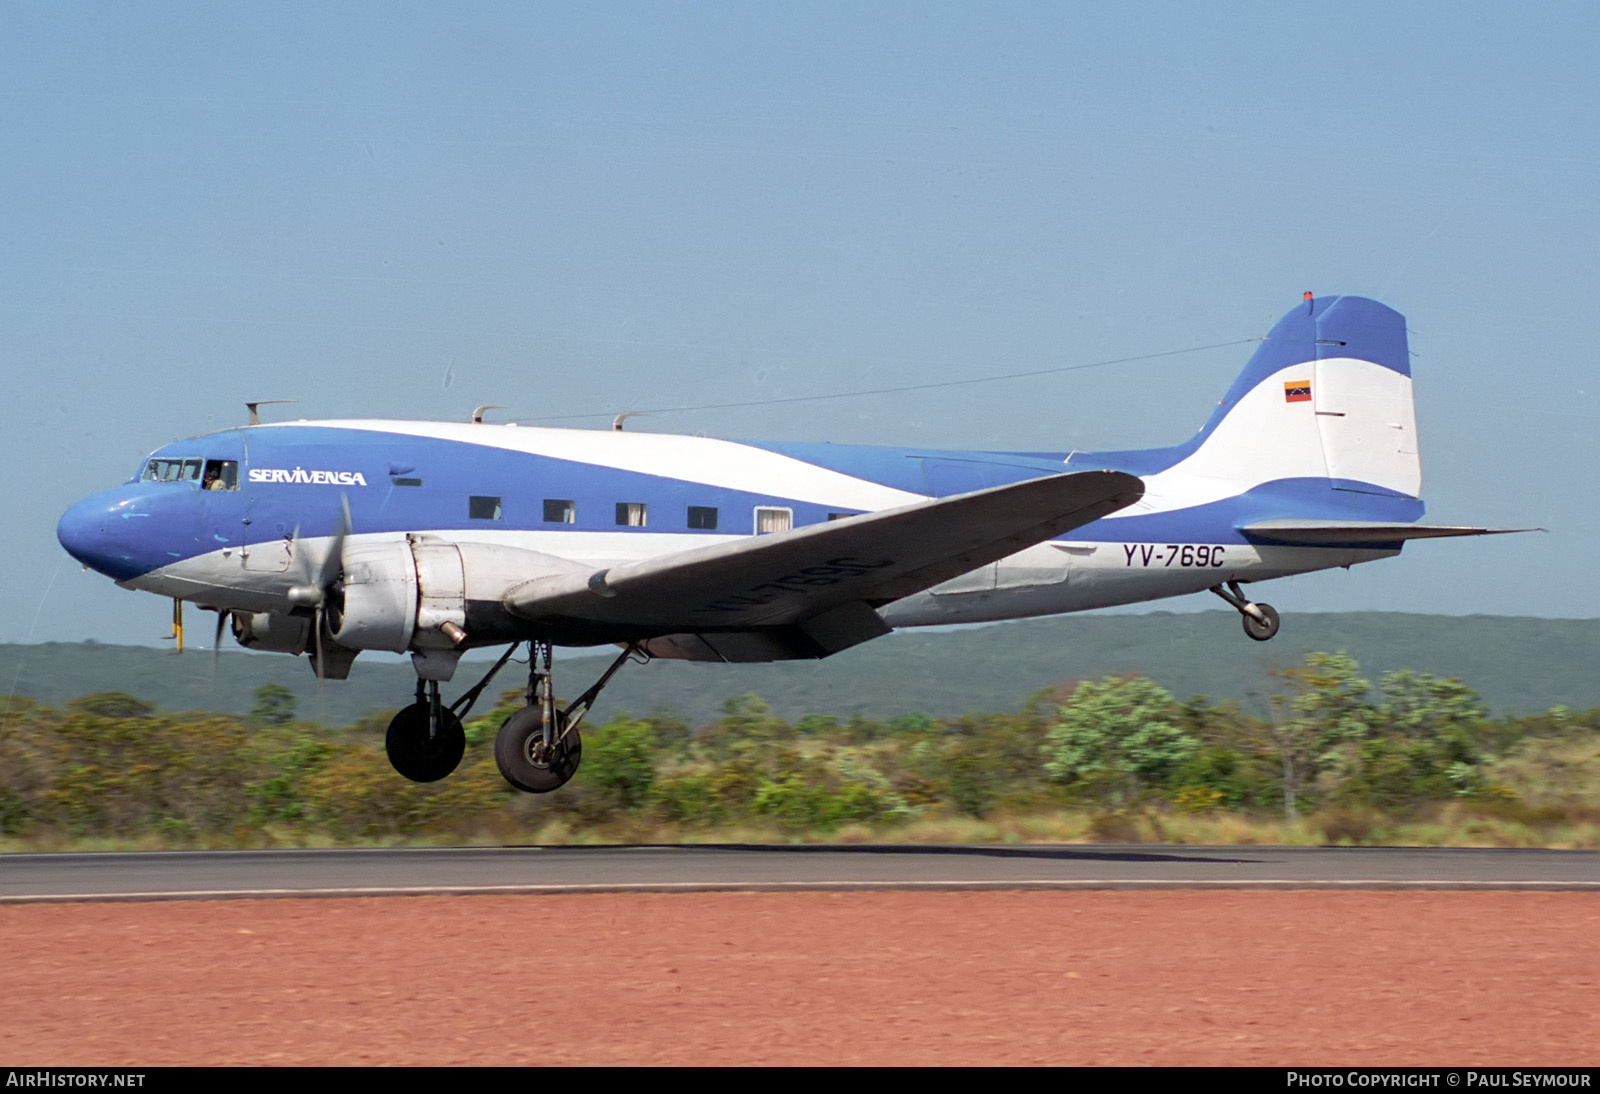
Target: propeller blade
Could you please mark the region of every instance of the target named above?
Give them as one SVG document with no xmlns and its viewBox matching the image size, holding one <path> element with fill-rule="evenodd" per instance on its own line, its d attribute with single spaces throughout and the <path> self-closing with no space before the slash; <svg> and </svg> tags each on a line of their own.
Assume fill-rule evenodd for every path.
<svg viewBox="0 0 1600 1094">
<path fill-rule="evenodd" d="M 212 681 L 215 682 L 219 661 L 222 636 L 230 614 L 222 609 L 217 609 L 217 619 L 213 642 L 211 658 L 211 673 Z"/>
<path fill-rule="evenodd" d="M 296 525 L 290 537 L 291 565 L 298 579 L 297 584 L 309 585 L 313 584 L 313 575 L 311 569 L 310 560 L 303 546 L 300 536 L 300 526 Z"/>
<path fill-rule="evenodd" d="M 315 637 L 315 670 L 318 681 L 319 694 L 325 678 L 324 643 L 323 634 L 325 615 L 325 608 L 319 606 L 314 613 L 313 621 Z"/>
<path fill-rule="evenodd" d="M 343 571 L 343 548 L 351 529 L 351 519 L 347 496 L 341 496 L 339 513 L 331 532 L 329 542 L 314 572 L 309 552 L 302 553 L 296 560 L 302 580 L 289 590 L 290 600 L 313 609 L 314 649 L 314 666 L 318 681 L 319 696 L 326 676 L 325 659 L 325 631 L 328 627 L 328 606 Z"/>
<path fill-rule="evenodd" d="M 352 526 L 347 497 L 341 496 L 339 514 L 331 531 L 329 542 L 319 561 L 314 564 L 309 549 L 302 548 L 294 553 L 294 566 L 297 579 L 288 591 L 289 600 L 299 606 L 323 609 L 343 570 L 343 547 Z M 301 545 L 298 526 L 292 540 Z"/>
<path fill-rule="evenodd" d="M 323 557 L 316 585 L 326 594 L 339 578 L 343 568 L 342 556 L 344 543 L 351 529 L 351 520 L 347 497 L 341 496 L 340 503 L 340 512 L 333 530 L 330 543 Z"/>
<path fill-rule="evenodd" d="M 289 600 L 298 607 L 313 607 L 320 603 L 323 594 L 316 582 L 309 550 L 300 536 L 300 528 L 297 524 L 290 538 L 291 550 L 291 566 L 296 579 L 287 592 Z"/>
</svg>

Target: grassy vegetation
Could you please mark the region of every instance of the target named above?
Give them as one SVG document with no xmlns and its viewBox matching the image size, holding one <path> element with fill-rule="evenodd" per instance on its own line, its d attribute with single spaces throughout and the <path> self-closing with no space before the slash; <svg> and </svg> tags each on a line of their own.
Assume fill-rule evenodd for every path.
<svg viewBox="0 0 1600 1094">
<path fill-rule="evenodd" d="M 552 795 L 521 795 L 503 783 L 492 760 L 493 733 L 521 698 L 468 722 L 468 751 L 459 771 L 443 782 L 417 786 L 393 774 L 382 752 L 386 715 L 367 717 L 339 731 L 295 719 L 295 696 L 270 684 L 257 689 L 250 715 L 169 714 L 125 693 L 98 693 L 54 707 L 16 699 L 0 721 L 0 845 L 9 850 L 130 847 L 247 847 L 419 843 L 673 843 L 754 841 L 1279 844 L 1600 847 L 1600 712 L 1557 709 L 1519 718 L 1491 717 L 1472 688 L 1427 673 L 1388 672 L 1373 686 L 1344 653 L 1313 653 L 1274 675 L 1263 715 L 1198 697 L 1182 703 L 1144 676 L 1114 676 L 1039 693 L 1020 711 L 937 718 L 922 714 L 781 717 L 753 693 L 728 699 L 715 718 L 694 725 L 667 714 L 620 716 L 585 728 L 584 765 L 571 785 Z"/>
</svg>

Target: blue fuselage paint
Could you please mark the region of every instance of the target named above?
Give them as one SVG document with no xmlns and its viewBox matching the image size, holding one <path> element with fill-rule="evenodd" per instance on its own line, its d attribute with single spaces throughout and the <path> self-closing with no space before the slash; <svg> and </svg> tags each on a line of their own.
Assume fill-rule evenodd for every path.
<svg viewBox="0 0 1600 1094">
<path fill-rule="evenodd" d="M 1146 488 L 1141 501 L 1070 533 L 905 599 L 894 610 L 914 621 L 978 621 L 1184 595 L 1219 581 L 1263 579 L 1395 554 L 1399 542 L 1330 549 L 1264 544 L 1241 529 L 1260 522 L 1414 523 L 1423 515 L 1411 404 L 1410 360 L 1403 317 L 1376 301 L 1334 296 L 1297 306 L 1272 328 L 1196 435 L 1175 447 L 1097 453 L 965 451 L 854 445 L 722 441 L 666 435 L 437 423 L 339 421 L 251 426 L 174 443 L 152 454 L 156 461 L 227 461 L 232 489 L 206 489 L 196 473 L 183 482 L 136 479 L 71 506 L 58 523 L 59 540 L 75 558 L 126 585 L 245 611 L 285 611 L 319 548 L 296 552 L 295 543 L 327 537 L 342 526 L 345 506 L 353 537 L 425 536 L 527 550 L 533 578 L 564 563 L 599 567 L 663 555 L 724 540 L 1069 472 L 1115 470 L 1138 476 Z M 147 464 L 159 478 L 174 465 Z"/>
</svg>

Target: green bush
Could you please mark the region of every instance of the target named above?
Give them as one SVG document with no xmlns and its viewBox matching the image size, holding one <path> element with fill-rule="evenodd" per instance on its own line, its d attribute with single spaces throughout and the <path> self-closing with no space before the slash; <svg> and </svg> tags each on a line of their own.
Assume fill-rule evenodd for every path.
<svg viewBox="0 0 1600 1094">
<path fill-rule="evenodd" d="M 583 758 L 577 777 L 582 783 L 599 791 L 610 805 L 625 812 L 635 811 L 646 803 L 656 778 L 656 741 L 650 724 L 643 721 L 614 720 L 585 735 L 583 743 Z"/>
<path fill-rule="evenodd" d="M 1176 705 L 1169 693 L 1144 677 L 1112 678 L 1081 682 L 1059 709 L 1057 721 L 1047 730 L 1042 753 L 1049 778 L 1072 787 L 1087 797 L 1120 802 L 1132 799 L 1141 789 L 1161 785 L 1201 747 L 1198 741 L 1178 725 Z"/>
</svg>

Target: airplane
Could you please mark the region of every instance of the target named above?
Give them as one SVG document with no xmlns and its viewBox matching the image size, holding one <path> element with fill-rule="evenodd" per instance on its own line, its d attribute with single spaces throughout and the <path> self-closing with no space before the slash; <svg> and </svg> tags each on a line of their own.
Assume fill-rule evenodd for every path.
<svg viewBox="0 0 1600 1094">
<path fill-rule="evenodd" d="M 249 425 L 177 442 L 152 452 L 130 481 L 72 505 L 59 520 L 58 539 L 71 556 L 122 585 L 212 609 L 245 648 L 308 655 L 319 678 L 344 679 L 360 651 L 409 652 L 417 675 L 416 699 L 395 716 L 385 738 L 391 766 L 413 782 L 448 776 L 464 756 L 463 716 L 516 648 L 529 644 L 528 702 L 498 729 L 494 757 L 512 786 L 540 794 L 565 785 L 581 762 L 580 722 L 606 684 L 629 658 L 740 662 L 826 657 L 902 627 L 1007 620 L 1212 592 L 1239 611 L 1247 637 L 1265 642 L 1279 631 L 1278 612 L 1244 594 L 1243 584 L 1396 556 L 1410 539 L 1491 534 L 1502 529 L 1425 524 L 1405 318 L 1371 298 L 1307 295 L 1266 336 L 1198 433 L 1176 447 L 1110 452 L 955 451 L 832 444 L 744 442 L 670 434 L 483 423 L 367 420 L 261 423 L 252 404 Z M 622 646 L 599 681 L 563 707 L 556 702 L 550 651 L 556 646 Z M 447 707 L 439 695 L 465 650 L 502 645 L 508 649 L 484 678 Z"/>
</svg>

